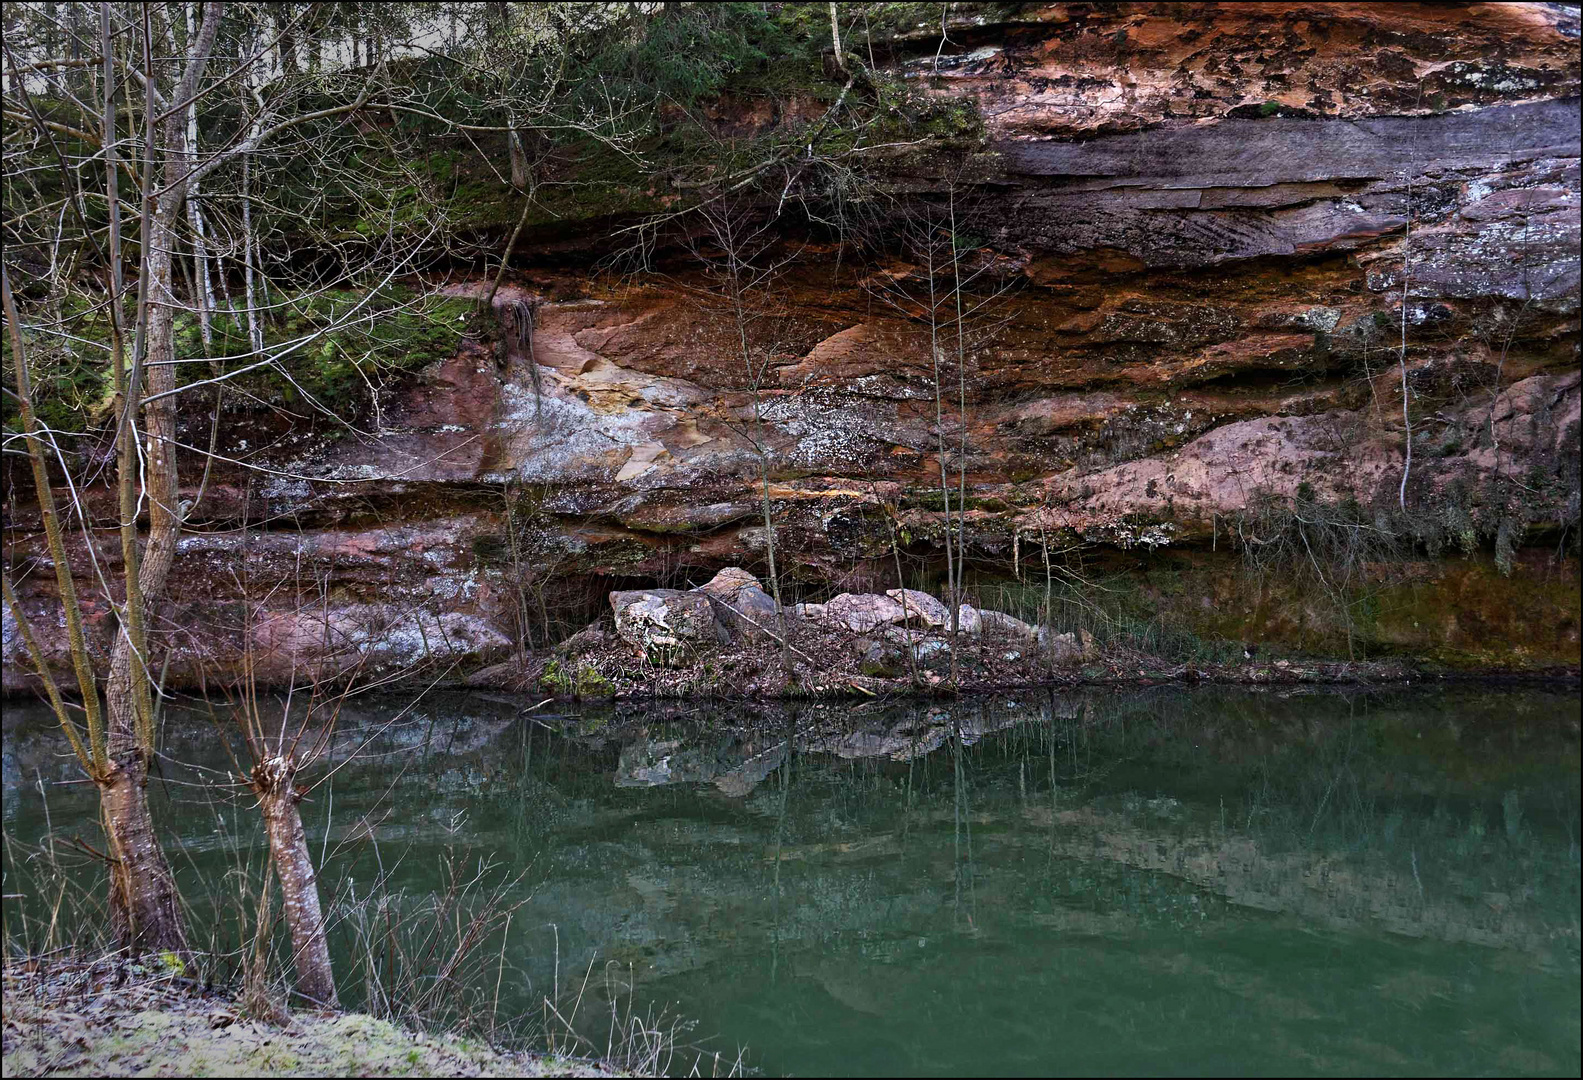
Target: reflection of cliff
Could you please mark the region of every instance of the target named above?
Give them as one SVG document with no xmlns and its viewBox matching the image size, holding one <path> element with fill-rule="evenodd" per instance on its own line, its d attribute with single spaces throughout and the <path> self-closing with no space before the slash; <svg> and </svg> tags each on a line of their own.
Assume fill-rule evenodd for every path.
<svg viewBox="0 0 1583 1080">
<path fill-rule="evenodd" d="M 897 785 L 924 763 L 948 778 L 954 764 L 953 734 L 960 731 L 969 805 L 953 810 L 950 780 L 936 781 L 910 810 L 895 795 L 876 799 L 843 829 L 812 828 L 795 814 L 780 845 L 763 840 L 755 855 L 762 865 L 797 869 L 797 901 L 780 914 L 790 936 L 805 940 L 830 928 L 884 934 L 887 903 L 922 912 L 946 904 L 962 858 L 976 859 L 976 901 L 985 919 L 1035 922 L 1070 934 L 1113 934 L 1160 922 L 1180 928 L 1222 922 L 1230 907 L 1292 916 L 1318 927 L 1562 955 L 1578 950 L 1577 882 L 1549 840 L 1526 830 L 1515 783 L 1520 759 L 1538 763 L 1568 737 L 1550 722 L 1550 736 L 1516 726 L 1518 715 L 1544 725 L 1546 699 L 1499 708 L 1512 741 L 1503 750 L 1478 736 L 1492 703 L 1477 695 L 1445 702 L 1456 736 L 1399 704 L 1381 705 L 1374 723 L 1347 714 L 1340 699 L 1232 694 L 1194 698 L 1065 696 L 877 711 L 843 731 L 810 712 L 791 720 L 795 801 L 807 783 L 866 786 L 890 769 Z M 788 735 L 714 733 L 694 741 L 672 728 L 661 741 L 642 733 L 622 750 L 616 784 L 710 784 L 769 816 L 781 799 L 778 780 L 765 800 L 752 791 L 784 763 Z M 1054 908 L 1034 898 L 1025 866 L 1067 866 Z M 1196 791 L 1210 776 L 1220 788 L 1220 808 L 1147 791 Z M 866 900 L 840 886 L 869 871 L 890 884 L 863 886 Z M 1492 800 L 1507 819 L 1486 837 L 1482 807 Z M 1536 794 L 1575 816 L 1576 793 Z M 1029 790 L 1058 767 L 1060 787 L 1052 810 L 1048 786 Z M 957 849 L 959 825 L 979 838 L 968 856 Z M 1430 792 L 1457 800 L 1449 805 L 1416 800 Z M 751 875 L 740 848 L 734 849 L 738 873 Z M 1502 756 L 1535 739 L 1519 759 Z M 1338 783 L 1350 806 L 1340 815 Z"/>
<path fill-rule="evenodd" d="M 1193 930 L 1225 923 L 1233 907 L 1276 913 L 1335 930 L 1391 934 L 1555 956 L 1577 955 L 1579 926 L 1575 908 L 1547 901 L 1515 883 L 1525 860 L 1512 858 L 1494 878 L 1502 887 L 1483 891 L 1469 878 L 1420 886 L 1410 865 L 1398 868 L 1382 855 L 1356 855 L 1320 850 L 1273 854 L 1248 835 L 1179 834 L 1138 823 L 1131 815 L 1084 807 L 1052 813 L 1049 807 L 1030 806 L 1013 812 L 981 811 L 967 819 L 974 831 L 995 837 L 975 854 L 974 916 L 982 926 L 1029 922 L 1063 935 L 1125 935 L 1153 925 Z M 903 837 L 890 832 L 853 841 L 796 845 L 779 856 L 809 876 L 846 875 L 893 860 L 919 872 L 916 838 L 911 861 Z M 951 814 L 936 809 L 925 813 L 936 833 L 926 881 L 951 883 Z M 1020 867 L 1060 865 L 1054 907 L 1017 879 Z M 844 924 L 843 929 L 883 933 L 888 929 L 882 914 L 869 926 Z"/>
<path fill-rule="evenodd" d="M 775 718 L 779 732 L 727 727 L 725 715 L 703 732 L 645 713 L 647 725 L 564 739 L 471 699 L 439 700 L 408 712 L 360 702 L 343 719 L 333 806 L 316 798 L 306 819 L 313 849 L 371 838 L 386 846 L 457 844 L 538 869 L 536 909 L 580 925 L 589 944 L 642 946 L 659 971 L 686 970 L 708 961 L 701 928 L 729 925 L 806 947 L 839 933 L 881 940 L 915 923 L 960 918 L 992 934 L 1036 928 L 1067 938 L 1213 929 L 1255 911 L 1291 916 L 1310 926 L 1565 956 L 1579 949 L 1576 877 L 1546 803 L 1576 817 L 1576 786 L 1515 794 L 1548 761 L 1576 760 L 1575 733 L 1553 722 L 1559 695 L 1395 697 L 1354 723 L 1342 697 L 1178 693 L 1007 698 L 848 712 L 791 709 Z M 28 793 L 34 778 L 67 779 L 48 720 L 20 725 L 11 711 L 5 741 L 6 821 L 41 812 Z M 177 800 L 196 800 L 186 766 L 226 767 L 209 725 L 170 724 L 165 750 Z M 1342 766 L 1359 777 L 1359 798 L 1382 809 L 1349 833 L 1333 827 L 1325 794 Z M 190 855 L 230 844 L 201 802 L 182 802 L 171 819 Z M 82 786 L 50 791 L 56 817 L 89 807 Z M 961 734 L 965 805 L 955 807 L 956 731 Z M 1479 738 L 1483 714 L 1499 712 L 1499 741 Z M 778 865 L 784 887 L 778 907 L 766 889 Z M 954 894 L 965 873 L 972 879 L 970 908 Z M 1392 787 L 1416 792 L 1414 800 L 1388 802 Z M 1441 714 L 1454 717 L 1459 741 L 1450 742 Z M 1258 790 L 1263 809 L 1250 816 L 1246 795 Z M 1229 828 L 1213 798 L 1231 805 Z M 1052 810 L 1049 770 L 1059 778 Z"/>
<path fill-rule="evenodd" d="M 355 911 L 382 862 L 414 908 L 445 888 L 440 858 L 526 875 L 507 948 L 503 1011 L 534 1009 L 557 973 L 593 971 L 585 1005 L 609 1006 L 605 974 L 637 978 L 639 1001 L 682 1002 L 707 1028 L 753 1046 L 872 1048 L 918 1073 L 961 1073 L 1016 1046 L 1025 1070 L 1168 1072 L 1180 1060 L 1213 1061 L 1228 1024 L 1261 1032 L 1254 1071 L 1338 1072 L 1360 1057 L 1398 1072 L 1567 1072 L 1575 1030 L 1578 915 L 1575 697 L 1535 692 L 1282 696 L 1241 692 L 1115 694 L 1107 691 L 842 710 L 803 708 L 757 717 L 709 712 L 705 729 L 695 708 L 610 710 L 595 735 L 560 736 L 469 699 L 436 699 L 408 712 L 368 698 L 344 718 L 347 745 L 364 748 L 304 810 L 308 835 L 337 911 Z M 231 843 L 256 856 L 259 841 L 217 785 L 213 804 L 198 787 L 229 767 L 208 724 L 171 723 L 165 744 L 171 799 L 155 809 L 180 834 L 183 863 L 219 881 L 232 863 Z M 19 723 L 6 714 L 6 834 L 32 845 L 46 828 L 33 777 L 68 779 L 53 728 Z M 49 789 L 55 828 L 66 836 L 94 818 L 93 793 L 80 785 Z M 1343 829 L 1331 813 L 1343 797 L 1374 808 Z M 1461 1025 L 1431 1039 L 1414 1024 Z M 833 1059 L 799 1072 L 852 1071 Z M 597 726 L 557 717 L 574 731 Z"/>
<path fill-rule="evenodd" d="M 1334 929 L 1367 930 L 1548 954 L 1577 950 L 1580 930 L 1575 908 L 1569 921 L 1558 921 L 1529 902 L 1534 897 L 1502 890 L 1456 896 L 1415 882 L 1412 868 L 1389 865 L 1383 856 L 1319 851 L 1269 853 L 1253 838 L 1240 834 L 1179 836 L 1139 827 L 1121 816 L 1085 808 L 1052 812 L 1048 807 L 1028 807 L 1021 816 L 1030 823 L 1049 830 L 1049 852 L 1060 858 L 1107 861 L 1151 873 L 1168 874 L 1238 906 L 1295 916 Z"/>
</svg>

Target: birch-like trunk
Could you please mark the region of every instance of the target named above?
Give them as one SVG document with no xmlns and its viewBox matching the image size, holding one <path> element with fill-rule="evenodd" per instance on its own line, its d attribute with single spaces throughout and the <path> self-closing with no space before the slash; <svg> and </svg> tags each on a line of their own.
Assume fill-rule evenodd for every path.
<svg viewBox="0 0 1583 1080">
<path fill-rule="evenodd" d="M 199 200 L 200 194 L 198 181 L 190 184 L 187 202 L 188 216 L 193 235 L 193 256 L 195 284 L 201 294 L 193 298 L 199 312 L 201 338 L 207 354 L 212 343 L 212 314 L 216 305 L 213 283 L 211 279 L 204 220 Z M 196 100 L 187 109 L 186 134 L 186 145 L 189 167 L 196 165 L 199 144 Z M 196 37 L 194 4 L 188 4 L 186 8 L 187 40 L 192 41 Z"/>
<path fill-rule="evenodd" d="M 308 849 L 299 809 L 300 796 L 294 787 L 295 763 L 280 756 L 264 760 L 252 772 L 253 787 L 259 798 L 275 872 L 282 888 L 285 916 L 291 934 L 296 991 L 323 1008 L 339 1008 L 315 873 Z"/>
<path fill-rule="evenodd" d="M 142 260 L 139 284 L 138 330 L 131 369 L 120 388 L 125 395 L 121 420 L 118 489 L 126 580 L 124 623 L 114 642 L 106 691 L 108 762 L 99 779 L 102 814 L 113 857 L 110 915 L 126 947 L 185 951 L 185 934 L 174 879 L 155 836 L 146 797 L 147 768 L 155 751 L 152 717 L 155 689 L 144 626 L 149 606 L 164 593 L 182 523 L 178 503 L 174 339 L 173 253 L 177 247 L 176 233 L 188 187 L 186 117 L 181 112 L 159 119 L 154 89 L 158 85 L 151 42 L 168 34 L 161 10 L 145 11 L 144 52 L 147 113 L 143 190 L 139 214 Z M 108 5 L 101 5 L 101 32 L 106 69 L 105 132 L 111 247 L 117 304 L 122 290 L 119 260 L 119 211 L 114 166 L 113 52 Z M 187 69 L 170 94 L 184 101 L 200 81 L 225 5 L 215 3 L 207 12 Z M 150 531 L 140 552 L 135 539 L 139 505 L 146 506 Z M 114 347 L 119 382 L 124 335 L 116 333 Z M 142 483 L 134 499 L 133 477 Z"/>
<path fill-rule="evenodd" d="M 256 353 L 262 355 L 263 349 L 263 333 L 258 311 L 255 283 L 255 246 L 252 225 L 250 190 L 250 156 L 243 156 L 241 171 L 241 190 L 243 237 L 243 255 L 246 313 L 250 348 Z"/>
</svg>

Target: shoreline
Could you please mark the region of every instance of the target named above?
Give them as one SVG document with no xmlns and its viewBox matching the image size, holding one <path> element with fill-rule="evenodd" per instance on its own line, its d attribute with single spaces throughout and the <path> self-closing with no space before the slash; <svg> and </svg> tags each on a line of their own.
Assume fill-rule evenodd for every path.
<svg viewBox="0 0 1583 1080">
<path fill-rule="evenodd" d="M 293 1011 L 283 1023 L 249 1017 L 238 994 L 202 988 L 194 980 L 152 973 L 146 965 L 117 958 L 94 961 L 7 959 L 3 968 L 3 1059 L 5 1076 L 250 1076 L 477 1076 L 604 1077 L 626 1075 L 603 1063 L 577 1058 L 502 1049 L 476 1037 L 418 1032 L 359 1012 Z"/>
<path fill-rule="evenodd" d="M 1250 687 L 1310 686 L 1337 687 L 1399 687 L 1428 685 L 1565 686 L 1583 687 L 1583 667 L 1567 666 L 1541 668 L 1431 669 L 1394 661 L 1294 661 L 1286 665 L 1191 666 L 1177 665 L 1151 670 L 1146 666 L 1132 674 L 1079 673 L 1040 679 L 1017 679 L 993 682 L 972 680 L 953 686 L 943 681 L 937 685 L 886 679 L 861 679 L 861 689 L 836 683 L 774 694 L 755 691 L 734 693 L 717 686 L 709 688 L 687 687 L 685 692 L 631 685 L 606 694 L 553 693 L 516 679 L 480 680 L 475 675 L 437 681 L 416 674 L 383 683 L 374 692 L 382 696 L 433 692 L 456 693 L 480 692 L 537 695 L 555 703 L 634 703 L 684 700 L 776 704 L 835 699 L 935 700 L 1000 693 L 1106 687 L 1140 689 L 1167 687 L 1189 689 L 1198 686 Z M 43 697 L 40 689 L 12 686 L 0 695 L 0 702 L 21 702 Z M 172 687 L 166 691 L 180 697 L 198 695 L 198 687 Z M 286 685 L 260 682 L 258 690 L 284 693 Z"/>
</svg>

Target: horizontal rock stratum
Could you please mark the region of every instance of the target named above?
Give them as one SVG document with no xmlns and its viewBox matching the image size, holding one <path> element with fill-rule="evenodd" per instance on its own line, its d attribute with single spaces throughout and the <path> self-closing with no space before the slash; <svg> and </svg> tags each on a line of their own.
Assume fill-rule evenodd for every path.
<svg viewBox="0 0 1583 1080">
<path fill-rule="evenodd" d="M 961 525 L 975 588 L 1041 588 L 1064 572 L 1129 574 L 1144 600 L 1210 634 L 1342 651 L 1353 643 L 1325 630 L 1326 592 L 1236 578 L 1243 554 L 1267 540 L 1261 507 L 1346 507 L 1348 527 L 1397 530 L 1415 554 L 1389 574 L 1364 559 L 1349 586 L 1379 592 L 1367 630 L 1385 651 L 1484 666 L 1530 667 L 1578 663 L 1577 556 L 1578 527 L 1580 162 L 1578 12 L 1561 4 L 1027 5 L 1014 19 L 959 19 L 946 46 L 923 29 L 877 46 L 877 63 L 928 96 L 974 104 L 983 138 L 957 155 L 897 156 L 885 178 L 893 222 L 953 195 L 987 314 L 937 407 L 935 362 L 915 312 L 882 302 L 885 285 L 919 280 L 922 268 L 894 244 L 862 256 L 788 228 L 789 264 L 765 321 L 762 442 L 727 314 L 698 297 L 703 280 L 678 247 L 652 272 L 613 278 L 597 270 L 625 216 L 619 206 L 522 235 L 496 304 L 541 299 L 532 357 L 478 335 L 401 387 L 359 433 L 332 438 L 236 403 L 220 433 L 221 454 L 276 470 L 263 480 L 219 467 L 181 547 L 166 619 L 205 631 L 173 638 L 172 680 L 234 670 L 249 639 L 271 679 L 330 643 L 371 653 L 371 670 L 396 671 L 423 659 L 474 667 L 573 632 L 605 609 L 610 591 L 699 586 L 730 565 L 767 579 L 766 496 L 789 603 L 885 590 L 936 581 L 943 570 L 944 498 L 967 497 Z M 52 584 L 31 498 L 18 486 L 8 498 L 6 548 L 37 626 L 54 627 Z M 6 615 L 5 687 L 22 687 L 21 645 Z M 208 439 L 208 417 L 195 405 L 180 434 L 193 447 Z M 111 631 L 110 607 L 84 588 L 101 639 Z M 107 576 L 120 560 L 114 535 L 95 536 Z M 114 492 L 92 487 L 87 497 L 110 521 Z M 752 108 L 723 100 L 719 115 L 758 123 Z M 486 283 L 435 283 L 455 295 L 478 296 Z M 194 455 L 182 474 L 194 488 L 203 468 Z"/>
</svg>

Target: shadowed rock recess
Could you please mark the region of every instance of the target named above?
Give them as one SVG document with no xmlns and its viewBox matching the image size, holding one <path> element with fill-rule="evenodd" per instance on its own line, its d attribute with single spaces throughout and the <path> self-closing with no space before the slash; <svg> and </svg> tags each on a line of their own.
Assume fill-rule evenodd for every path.
<svg viewBox="0 0 1583 1080">
<path fill-rule="evenodd" d="M 882 236 L 861 254 L 787 225 L 792 262 L 761 325 L 775 344 L 762 404 L 775 544 L 789 629 L 807 667 L 837 647 L 858 688 L 948 671 L 941 437 L 955 515 L 958 469 L 965 469 L 966 633 L 979 671 L 1025 679 L 1099 663 L 1108 643 L 1146 653 L 1170 637 L 1179 662 L 1383 656 L 1482 671 L 1575 668 L 1579 660 L 1579 21 L 1564 4 L 1097 4 L 963 5 L 944 46 L 935 26 L 876 43 L 875 63 L 922 93 L 974 106 L 983 134 L 973 147 L 889 158 L 886 213 L 939 204 L 954 176 L 990 327 L 970 344 L 961 386 L 952 355 L 939 425 L 926 328 L 878 300 L 877 281 L 906 281 L 921 271 Z M 250 638 L 265 680 L 316 669 L 425 674 L 591 695 L 618 686 L 636 665 L 697 667 L 722 650 L 740 660 L 688 685 L 697 691 L 747 691 L 781 659 L 750 397 L 725 314 L 697 300 L 698 269 L 678 247 L 650 273 L 601 273 L 631 215 L 605 208 L 523 232 L 496 304 L 541 300 L 531 354 L 470 323 L 455 354 L 408 378 L 347 434 L 238 410 L 220 429 L 220 453 L 275 470 L 261 475 L 220 466 L 181 546 L 164 615 L 172 685 L 234 675 Z M 8 478 L 7 559 L 48 565 L 32 495 Z M 50 573 L 28 574 L 23 600 L 64 662 Z M 5 689 L 27 685 L 21 640 L 5 614 Z M 207 404 L 193 401 L 181 432 L 191 446 L 208 439 Z M 105 646 L 114 616 L 86 581 L 82 591 Z M 107 578 L 120 557 L 110 529 L 95 537 Z M 435 287 L 472 297 L 488 286 L 455 274 Z M 598 620 L 578 639 L 545 670 L 546 649 Z M 93 487 L 88 500 L 109 512 L 114 492 Z M 194 454 L 182 477 L 195 490 L 202 461 Z"/>
</svg>

